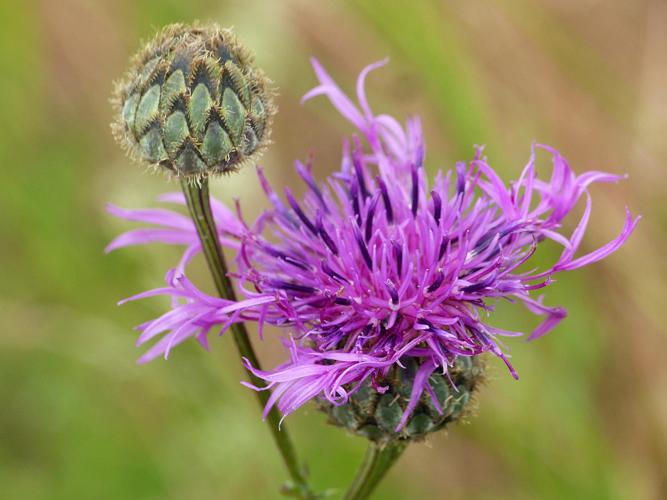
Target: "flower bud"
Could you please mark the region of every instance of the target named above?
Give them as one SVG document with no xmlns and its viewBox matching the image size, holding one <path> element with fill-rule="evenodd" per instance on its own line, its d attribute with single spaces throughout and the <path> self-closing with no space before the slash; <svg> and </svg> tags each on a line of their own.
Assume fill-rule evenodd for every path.
<svg viewBox="0 0 667 500">
<path fill-rule="evenodd" d="M 330 423 L 378 443 L 386 443 L 391 441 L 420 439 L 430 433 L 445 428 L 448 424 L 459 420 L 470 412 L 473 395 L 484 379 L 484 361 L 476 357 L 457 357 L 453 367 L 449 367 L 449 374 L 434 372 L 428 379 L 431 391 L 425 390 L 404 426 L 396 431 L 410 399 L 413 383 L 418 367 L 417 361 L 412 357 L 400 359 L 404 368 L 393 365 L 384 379 L 373 382 L 367 378 L 358 390 L 349 396 L 349 400 L 344 404 L 337 406 L 324 399 L 318 399 L 320 409 L 328 414 Z M 387 387 L 385 393 L 380 393 L 379 387 Z"/>
<path fill-rule="evenodd" d="M 246 162 L 252 161 L 267 145 L 274 108 L 268 80 L 261 71 L 252 65 L 252 56 L 238 41 L 233 32 L 215 25 L 188 25 L 174 24 L 164 28 L 133 58 L 130 69 L 122 80 L 116 84 L 113 101 L 118 115 L 112 127 L 114 135 L 132 157 L 151 165 L 159 166 L 177 176 L 198 179 L 214 174 L 234 171 Z"/>
</svg>

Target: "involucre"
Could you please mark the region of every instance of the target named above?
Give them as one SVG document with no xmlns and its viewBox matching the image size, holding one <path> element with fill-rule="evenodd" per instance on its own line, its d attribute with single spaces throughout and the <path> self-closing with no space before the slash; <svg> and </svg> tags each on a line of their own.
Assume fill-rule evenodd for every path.
<svg viewBox="0 0 667 500">
<path fill-rule="evenodd" d="M 215 25 L 188 25 L 174 24 L 163 29 L 135 56 L 125 77 L 116 85 L 113 100 L 118 115 L 112 126 L 114 134 L 131 156 L 147 164 L 158 166 L 180 177 L 197 179 L 213 174 L 235 171 L 243 164 L 253 160 L 268 143 L 271 121 L 274 110 L 269 82 L 261 70 L 254 67 L 251 54 L 240 44 L 232 31 Z"/>
<path fill-rule="evenodd" d="M 424 391 L 412 410 L 405 426 L 398 426 L 410 402 L 415 379 L 419 366 L 415 359 L 410 357 L 406 357 L 400 361 L 403 367 L 393 366 L 386 376 L 373 381 L 370 377 L 363 382 L 358 390 L 353 391 L 346 403 L 337 406 L 324 398 L 319 398 L 318 403 L 321 410 L 328 414 L 330 423 L 378 443 L 385 443 L 397 440 L 411 440 L 423 438 L 428 434 L 442 429 L 471 413 L 476 393 L 485 378 L 484 374 L 485 370 L 484 361 L 478 357 L 458 357 L 448 373 L 434 372 L 428 377 L 429 391 Z"/>
</svg>

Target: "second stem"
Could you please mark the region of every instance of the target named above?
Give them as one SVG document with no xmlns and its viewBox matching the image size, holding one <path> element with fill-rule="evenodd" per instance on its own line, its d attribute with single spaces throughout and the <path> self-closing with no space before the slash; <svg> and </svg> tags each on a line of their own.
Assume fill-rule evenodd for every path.
<svg viewBox="0 0 667 500">
<path fill-rule="evenodd" d="M 345 495 L 343 500 L 365 500 L 369 497 L 391 467 L 401 455 L 407 446 L 407 441 L 396 441 L 385 443 L 370 443 L 363 461 L 354 480 Z"/>
</svg>

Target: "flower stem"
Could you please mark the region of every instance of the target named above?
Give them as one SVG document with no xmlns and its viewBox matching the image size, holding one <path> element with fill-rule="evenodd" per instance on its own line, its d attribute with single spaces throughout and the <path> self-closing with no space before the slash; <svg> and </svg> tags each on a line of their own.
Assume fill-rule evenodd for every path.
<svg viewBox="0 0 667 500">
<path fill-rule="evenodd" d="M 236 301 L 236 294 L 228 275 L 228 271 L 224 255 L 220 245 L 214 219 L 211 211 L 208 184 L 208 179 L 203 179 L 199 185 L 183 178 L 181 185 L 192 218 L 199 236 L 203 252 L 215 284 L 217 291 L 221 297 L 230 300 Z M 304 470 L 299 463 L 294 447 L 285 426 L 279 427 L 281 416 L 274 406 L 267 416 L 266 421 L 294 484 L 289 489 L 291 494 L 304 499 L 315 498 L 308 486 Z M 230 328 L 238 351 L 241 357 L 247 359 L 256 369 L 262 369 L 251 343 L 244 323 L 233 323 Z M 258 401 L 263 410 L 269 397 L 269 391 L 255 391 Z M 263 387 L 265 382 L 246 369 L 247 374 L 252 384 L 258 387 Z"/>
<path fill-rule="evenodd" d="M 368 498 L 376 487 L 381 481 L 387 472 L 402 453 L 407 446 L 407 442 L 401 441 L 392 441 L 392 442 L 380 444 L 371 442 L 368 448 L 363 462 L 360 467 L 354 480 L 345 495 L 344 500 L 364 500 Z"/>
</svg>

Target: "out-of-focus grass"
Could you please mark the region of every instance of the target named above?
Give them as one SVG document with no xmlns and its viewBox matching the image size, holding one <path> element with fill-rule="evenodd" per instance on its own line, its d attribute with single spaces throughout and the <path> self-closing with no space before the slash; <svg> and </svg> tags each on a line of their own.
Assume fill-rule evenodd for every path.
<svg viewBox="0 0 667 500">
<path fill-rule="evenodd" d="M 274 146 L 263 162 L 273 181 L 291 183 L 290 161 L 315 149 L 318 176 L 335 166 L 341 136 L 351 130 L 322 100 L 301 108 L 297 98 L 314 83 L 306 58 L 316 54 L 348 90 L 361 66 L 389 54 L 392 63 L 367 81 L 373 106 L 400 116 L 422 114 L 428 141 L 428 168 L 446 167 L 470 155 L 472 144 L 485 142 L 490 160 L 508 179 L 518 174 L 533 139 L 560 146 L 577 170 L 596 168 L 632 174 L 625 185 L 595 188 L 595 216 L 586 247 L 610 238 L 620 228 L 623 202 L 646 216 L 628 246 L 607 262 L 562 278 L 547 292 L 547 303 L 566 305 L 571 316 L 549 336 L 535 343 L 510 342 L 521 380 L 516 384 L 499 365 L 481 396 L 478 418 L 412 447 L 379 490 L 377 498 L 664 498 L 667 494 L 667 408 L 663 398 L 667 385 L 664 299 L 665 187 L 661 169 L 667 159 L 664 91 L 666 10 L 660 2 L 427 2 L 211 2 L 76 0 L 29 2 L 9 1 L 0 4 L 0 155 L 1 307 L 4 332 L 0 339 L 0 485 L 6 498 L 277 498 L 276 486 L 285 474 L 260 420 L 252 395 L 238 385 L 240 370 L 229 338 L 213 341 L 211 354 L 189 344 L 176 350 L 169 361 L 137 367 L 132 326 L 161 312 L 167 305 L 157 300 L 116 308 L 117 299 L 160 283 L 163 273 L 178 258 L 175 249 L 140 248 L 103 256 L 103 245 L 125 226 L 103 213 L 106 201 L 134 207 L 153 204 L 153 195 L 168 189 L 161 177 L 141 174 L 110 141 L 107 95 L 139 40 L 164 23 L 199 18 L 235 25 L 282 90 Z M 362 455 L 365 444 L 328 426 L 312 407 L 287 419 L 317 487 L 345 487 Z M 213 187 L 224 200 L 240 197 L 251 216 L 262 208 L 246 201 L 260 198 L 250 169 Z M 528 330 L 534 319 L 504 304 L 498 311 L 497 323 Z M 282 359 L 274 338 L 258 347 L 269 367 Z M 206 273 L 195 265 L 194 278 L 206 288 Z M 540 255 L 552 260 L 555 248 Z"/>
</svg>

